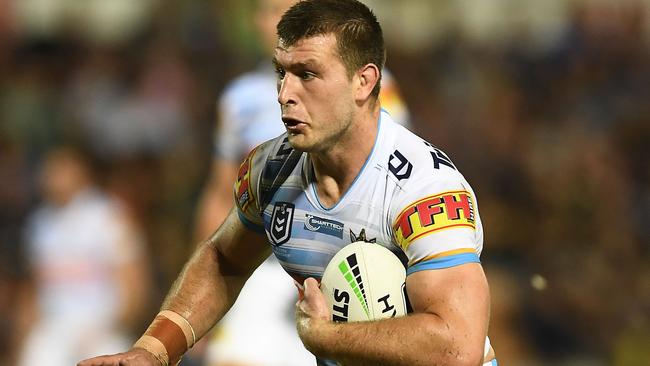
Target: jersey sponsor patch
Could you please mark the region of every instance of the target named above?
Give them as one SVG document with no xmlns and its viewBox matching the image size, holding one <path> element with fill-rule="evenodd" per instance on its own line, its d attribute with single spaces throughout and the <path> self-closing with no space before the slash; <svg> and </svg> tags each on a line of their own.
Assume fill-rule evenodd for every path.
<svg viewBox="0 0 650 366">
<path fill-rule="evenodd" d="M 471 195 L 468 191 L 449 191 L 423 198 L 408 205 L 398 216 L 393 226 L 396 236 L 397 241 L 404 250 L 415 240 L 426 235 L 445 229 L 463 227 L 475 229 L 475 221 L 474 206 Z"/>
<path fill-rule="evenodd" d="M 344 224 L 340 222 L 316 216 L 310 214 L 306 214 L 306 220 L 305 218 L 304 228 L 309 231 L 316 232 L 340 238 L 341 239 L 343 235 Z"/>
<path fill-rule="evenodd" d="M 253 198 L 250 181 L 250 177 L 252 161 L 252 158 L 255 152 L 255 149 L 253 149 L 246 158 L 241 164 L 238 172 L 238 176 L 235 187 L 236 191 L 236 197 L 238 204 L 242 211 L 246 210 L 248 205 L 252 202 Z"/>
</svg>

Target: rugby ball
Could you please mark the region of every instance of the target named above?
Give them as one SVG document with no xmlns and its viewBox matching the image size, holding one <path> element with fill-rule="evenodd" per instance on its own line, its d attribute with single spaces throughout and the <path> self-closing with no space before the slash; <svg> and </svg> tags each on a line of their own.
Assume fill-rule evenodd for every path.
<svg viewBox="0 0 650 366">
<path fill-rule="evenodd" d="M 364 321 L 402 316 L 407 312 L 405 288 L 406 271 L 403 265 L 396 255 L 386 248 L 378 244 L 363 242 L 355 242 L 344 247 L 336 253 L 326 267 L 320 285 L 332 314 L 332 321 L 347 322 Z"/>
</svg>

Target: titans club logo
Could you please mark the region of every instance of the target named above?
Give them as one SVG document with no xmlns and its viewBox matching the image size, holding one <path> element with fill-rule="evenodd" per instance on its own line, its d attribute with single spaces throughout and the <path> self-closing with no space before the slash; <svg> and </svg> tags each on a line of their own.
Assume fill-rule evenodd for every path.
<svg viewBox="0 0 650 366">
<path fill-rule="evenodd" d="M 351 243 L 357 242 L 360 241 L 371 243 L 376 243 L 376 238 L 367 238 L 365 228 L 362 228 L 359 234 L 357 236 L 350 228 L 350 237 Z"/>
<path fill-rule="evenodd" d="M 270 226 L 269 235 L 272 245 L 279 246 L 287 242 L 290 238 L 295 208 L 294 204 L 286 202 L 276 202 L 274 206 Z"/>
</svg>

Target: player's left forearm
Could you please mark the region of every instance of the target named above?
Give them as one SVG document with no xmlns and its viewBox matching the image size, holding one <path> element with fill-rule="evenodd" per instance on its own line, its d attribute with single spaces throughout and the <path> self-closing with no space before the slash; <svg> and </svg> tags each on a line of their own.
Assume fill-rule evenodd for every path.
<svg viewBox="0 0 650 366">
<path fill-rule="evenodd" d="M 462 326 L 454 325 L 435 315 L 420 313 L 398 318 L 367 322 L 341 323 L 312 319 L 307 320 L 306 330 L 300 334 L 306 347 L 319 357 L 336 360 L 346 365 L 407 365 L 411 366 L 424 365 L 482 365 L 483 359 L 484 337 L 473 335 Z"/>
<path fill-rule="evenodd" d="M 319 357 L 333 359 L 348 365 L 467 365 L 476 366 L 482 364 L 489 316 L 489 290 L 480 264 L 470 263 L 439 270 L 418 271 L 409 275 L 406 280 L 406 287 L 414 313 L 406 316 L 374 321 L 343 323 L 332 322 L 330 309 L 315 279 L 306 279 L 296 310 L 297 329 L 305 346 Z"/>
<path fill-rule="evenodd" d="M 321 324 L 321 336 L 319 342 L 323 352 L 323 357 L 340 361 L 344 365 L 366 366 L 382 364 L 387 366 L 448 365 L 482 365 L 482 344 L 474 344 L 466 339 L 459 341 L 459 335 L 440 319 L 431 314 L 415 314 L 406 317 L 369 322 L 347 323 L 335 323 Z"/>
</svg>

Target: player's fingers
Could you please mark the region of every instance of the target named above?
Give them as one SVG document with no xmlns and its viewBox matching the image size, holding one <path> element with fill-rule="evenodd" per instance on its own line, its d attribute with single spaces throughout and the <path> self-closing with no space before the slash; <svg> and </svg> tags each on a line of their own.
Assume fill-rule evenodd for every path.
<svg viewBox="0 0 650 366">
<path fill-rule="evenodd" d="M 312 307 L 311 302 L 314 300 L 310 300 L 313 298 L 313 288 L 312 290 L 313 282 L 312 284 L 313 278 L 308 278 L 303 282 L 302 289 L 302 294 L 300 299 L 297 303 L 297 307 L 301 313 L 305 314 L 309 314 Z"/>
<path fill-rule="evenodd" d="M 319 282 L 314 278 L 309 278 L 304 281 L 305 291 L 305 300 L 300 304 L 303 311 L 308 314 L 310 318 L 314 319 L 325 320 L 325 321 L 331 318 L 331 314 L 327 306 L 327 302 L 323 293 L 320 288 Z"/>
<path fill-rule="evenodd" d="M 298 302 L 302 301 L 304 298 L 304 288 L 301 284 L 294 280 L 294 284 L 298 291 Z"/>
<path fill-rule="evenodd" d="M 139 362 L 133 363 L 133 357 L 128 357 L 128 353 L 121 353 L 114 355 L 105 355 L 96 357 L 79 362 L 76 366 L 128 366 L 141 364 Z"/>
<path fill-rule="evenodd" d="M 121 365 L 120 361 L 121 360 L 115 357 L 117 356 L 108 356 L 110 357 L 105 357 L 102 361 L 101 366 L 119 366 Z"/>
<path fill-rule="evenodd" d="M 318 283 L 314 278 L 310 277 L 311 278 L 307 278 L 304 282 L 304 292 L 305 296 L 309 297 L 310 296 L 314 296 L 315 292 L 316 291 L 320 291 Z"/>
<path fill-rule="evenodd" d="M 105 365 L 103 359 L 107 356 L 99 356 L 93 358 L 84 360 L 77 363 L 77 366 L 101 366 Z"/>
</svg>

